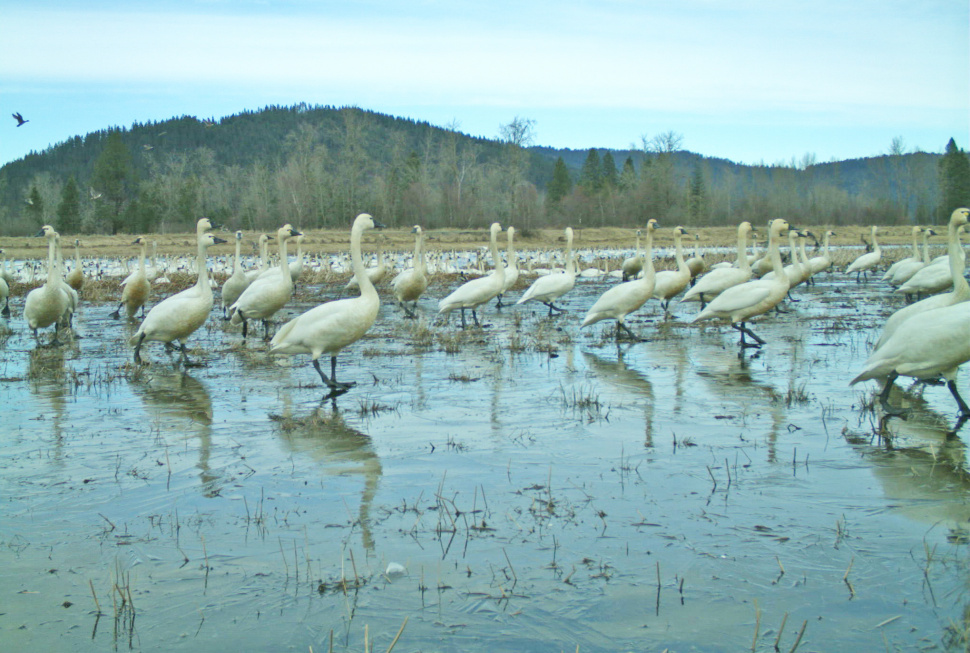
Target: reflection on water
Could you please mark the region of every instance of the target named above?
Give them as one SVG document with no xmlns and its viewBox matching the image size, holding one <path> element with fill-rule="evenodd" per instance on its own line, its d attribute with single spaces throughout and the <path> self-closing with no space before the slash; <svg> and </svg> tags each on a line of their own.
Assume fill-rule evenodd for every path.
<svg viewBox="0 0 970 653">
<path fill-rule="evenodd" d="M 28 361 L 27 376 L 30 392 L 38 398 L 42 404 L 46 404 L 51 410 L 51 433 L 53 445 L 53 459 L 59 463 L 63 462 L 64 437 L 63 428 L 68 388 L 67 370 L 65 366 L 65 347 L 43 347 L 33 349 L 28 352 Z"/>
<path fill-rule="evenodd" d="M 363 545 L 369 551 L 373 550 L 374 544 L 371 528 L 370 513 L 382 473 L 382 467 L 369 436 L 346 424 L 341 413 L 334 408 L 328 411 L 321 406 L 304 416 L 292 416 L 286 407 L 282 416 L 272 416 L 278 426 L 279 434 L 282 441 L 292 452 L 309 455 L 312 460 L 322 463 L 325 474 L 337 476 L 361 475 L 364 481 L 359 514 Z"/>
<path fill-rule="evenodd" d="M 211 469 L 209 462 L 212 450 L 212 424 L 213 412 L 210 394 L 203 383 L 186 373 L 158 366 L 150 375 L 138 375 L 130 381 L 134 393 L 142 399 L 144 407 L 151 417 L 151 426 L 161 434 L 168 434 L 178 437 L 197 437 L 199 445 L 199 458 L 197 464 L 204 495 L 211 498 L 219 495 L 221 489 L 220 476 Z"/>
<path fill-rule="evenodd" d="M 618 345 L 616 353 L 617 357 L 615 361 L 606 359 L 586 350 L 582 352 L 586 365 L 596 376 L 600 380 L 625 393 L 641 399 L 644 411 L 645 447 L 653 447 L 654 396 L 652 384 L 642 373 L 628 366 L 624 359 L 624 355 L 633 345 L 624 346 Z"/>
</svg>

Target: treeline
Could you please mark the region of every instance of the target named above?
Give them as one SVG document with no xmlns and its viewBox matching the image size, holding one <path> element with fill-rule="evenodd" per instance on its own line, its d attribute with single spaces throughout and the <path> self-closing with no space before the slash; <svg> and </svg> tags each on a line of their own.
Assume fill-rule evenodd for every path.
<svg viewBox="0 0 970 653">
<path fill-rule="evenodd" d="M 747 166 L 682 151 L 680 134 L 669 132 L 642 139 L 640 147 L 627 150 L 558 150 L 533 146 L 534 122 L 518 117 L 500 128 L 496 140 L 471 137 L 458 131 L 354 108 L 313 107 L 301 105 L 246 112 L 215 121 L 185 117 L 80 136 L 0 168 L 0 233 L 16 236 L 34 232 L 39 224 L 53 223 L 62 233 L 140 233 L 190 230 L 199 216 L 206 215 L 230 228 L 268 230 L 288 221 L 301 228 L 345 227 L 356 213 L 367 210 L 394 227 L 420 223 L 427 228 L 479 228 L 496 221 L 526 229 L 549 226 L 635 226 L 654 216 L 666 224 L 705 225 L 733 224 L 745 219 L 760 223 L 780 214 L 800 224 L 937 223 L 957 206 L 970 204 L 970 159 L 951 139 L 943 155 L 905 151 L 897 138 L 883 157 L 820 164 L 807 155 L 797 162 Z"/>
</svg>

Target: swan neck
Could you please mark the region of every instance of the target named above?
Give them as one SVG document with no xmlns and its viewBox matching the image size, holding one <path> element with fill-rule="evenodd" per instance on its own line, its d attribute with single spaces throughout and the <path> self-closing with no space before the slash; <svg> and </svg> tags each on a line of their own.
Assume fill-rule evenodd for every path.
<svg viewBox="0 0 970 653">
<path fill-rule="evenodd" d="M 504 275 L 504 264 L 499 253 L 497 242 L 497 235 L 495 230 L 491 230 L 490 245 L 491 253 L 496 272 Z"/>
<path fill-rule="evenodd" d="M 743 230 L 739 230 L 737 245 L 737 262 L 740 269 L 745 270 L 749 268 L 746 245 L 746 232 Z"/>
<path fill-rule="evenodd" d="M 355 222 L 351 234 L 351 254 L 352 268 L 357 281 L 361 296 L 368 295 L 377 295 L 376 290 L 367 273 L 363 262 L 362 251 L 362 241 L 363 227 Z"/>
<path fill-rule="evenodd" d="M 145 260 L 147 247 L 147 243 L 144 242 L 140 244 L 139 263 L 139 269 L 143 274 L 145 271 Z"/>
<path fill-rule="evenodd" d="M 963 274 L 965 269 L 965 260 L 963 255 L 962 246 L 959 235 L 959 226 L 951 222 L 948 228 L 948 254 L 951 274 L 956 284 L 958 278 L 963 278 Z"/>
<path fill-rule="evenodd" d="M 641 281 L 644 285 L 648 285 L 652 284 L 655 277 L 655 270 L 652 256 L 653 238 L 652 229 L 648 229 L 646 236 L 645 258 L 644 265 L 644 270 Z"/>
<path fill-rule="evenodd" d="M 206 262 L 206 246 L 200 234 L 198 241 L 197 265 L 198 271 L 197 286 L 205 291 L 211 292 L 211 289 L 208 284 L 208 272 Z"/>
<path fill-rule="evenodd" d="M 781 257 L 780 249 L 776 238 L 771 238 L 769 245 L 769 256 L 772 263 L 772 267 L 777 279 L 787 278 L 784 272 L 784 266 Z"/>
<path fill-rule="evenodd" d="M 52 234 L 49 238 L 48 267 L 48 272 L 47 283 L 53 285 L 57 279 L 56 258 L 56 248 L 55 239 Z"/>
</svg>

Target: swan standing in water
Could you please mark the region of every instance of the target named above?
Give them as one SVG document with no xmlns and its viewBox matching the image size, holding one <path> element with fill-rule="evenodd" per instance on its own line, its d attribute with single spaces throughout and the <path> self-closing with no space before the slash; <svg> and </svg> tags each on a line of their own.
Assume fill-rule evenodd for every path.
<svg viewBox="0 0 970 653">
<path fill-rule="evenodd" d="M 359 280 L 360 296 L 327 302 L 307 311 L 282 326 L 270 343 L 270 354 L 309 354 L 314 368 L 333 396 L 345 392 L 354 386 L 355 382 L 337 382 L 336 377 L 336 357 L 342 349 L 360 339 L 370 328 L 376 319 L 380 305 L 378 293 L 365 271 L 361 251 L 362 234 L 365 230 L 384 227 L 368 214 L 359 214 L 355 220 L 351 232 L 351 257 L 355 277 Z M 329 377 L 321 370 L 318 359 L 324 354 L 331 354 L 331 373 Z"/>
<path fill-rule="evenodd" d="M 277 230 L 280 252 L 280 262 L 278 271 L 274 274 L 263 274 L 250 284 L 230 307 L 230 323 L 234 325 L 242 324 L 242 335 L 245 340 L 248 334 L 248 321 L 254 319 L 262 320 L 264 327 L 264 337 L 269 338 L 269 319 L 289 301 L 292 295 L 293 283 L 287 258 L 287 239 L 301 235 L 289 223 Z"/>
<path fill-rule="evenodd" d="M 846 274 L 856 273 L 856 280 L 859 284 L 861 274 L 865 274 L 868 280 L 868 271 L 876 266 L 881 259 L 881 249 L 876 239 L 878 227 L 874 225 L 870 229 L 871 234 L 873 251 L 861 255 L 854 260 L 846 269 Z"/>
<path fill-rule="evenodd" d="M 221 291 L 221 302 L 224 320 L 229 318 L 228 309 L 239 297 L 246 288 L 250 285 L 251 281 L 243 270 L 241 262 L 241 250 L 242 231 L 238 230 L 235 233 L 235 254 L 233 266 L 233 273 L 226 280 L 223 284 Z"/>
<path fill-rule="evenodd" d="M 428 284 L 427 271 L 423 246 L 423 233 L 420 226 L 415 225 L 411 231 L 415 234 L 415 248 L 412 268 L 404 270 L 394 277 L 391 283 L 392 290 L 398 303 L 404 311 L 407 317 L 412 318 L 416 317 L 415 311 L 417 307 L 417 301 L 426 289 Z M 408 308 L 405 302 L 412 302 L 412 308 Z"/>
<path fill-rule="evenodd" d="M 188 363 L 185 340 L 206 322 L 213 306 L 213 296 L 209 281 L 206 260 L 206 249 L 214 244 L 225 243 L 223 239 L 215 237 L 207 232 L 212 226 L 208 218 L 201 218 L 197 224 L 197 261 L 198 277 L 195 285 L 167 298 L 152 308 L 128 343 L 134 346 L 134 360 L 136 364 L 141 364 L 140 349 L 145 341 L 158 341 L 168 344 L 178 340 L 181 353 L 180 360 Z"/>
<path fill-rule="evenodd" d="M 518 280 L 519 274 L 516 255 L 513 242 L 515 230 L 513 226 L 509 226 L 507 230 L 507 239 L 508 245 L 504 284 L 502 290 L 497 297 L 496 309 L 503 306 L 502 300 L 505 292 L 509 291 L 515 284 Z"/>
<path fill-rule="evenodd" d="M 640 241 L 641 235 L 641 229 L 636 230 L 636 247 L 634 256 L 626 258 L 622 263 L 621 267 L 622 281 L 625 282 L 632 278 L 636 278 L 643 271 L 644 256 Z"/>
<path fill-rule="evenodd" d="M 147 240 L 143 237 L 139 237 L 131 244 L 140 245 L 138 268 L 126 281 L 123 288 L 121 300 L 117 309 L 109 315 L 115 319 L 119 319 L 121 308 L 125 308 L 128 319 L 132 319 L 140 307 L 144 317 L 144 306 L 150 294 L 151 286 L 147 278 L 145 263 L 147 247 Z"/>
<path fill-rule="evenodd" d="M 674 229 L 676 270 L 666 270 L 656 273 L 653 297 L 660 300 L 665 319 L 669 313 L 669 306 L 670 300 L 686 288 L 691 279 L 691 273 L 683 257 L 682 244 L 682 237 L 688 233 L 681 225 Z"/>
<path fill-rule="evenodd" d="M 502 229 L 498 222 L 491 224 L 490 231 L 490 246 L 494 267 L 492 274 L 468 281 L 439 302 L 439 315 L 447 314 L 456 309 L 461 309 L 462 328 L 466 329 L 465 310 L 470 308 L 476 326 L 481 326 L 477 318 L 476 307 L 485 304 L 498 295 L 504 286 L 505 276 L 505 267 L 497 248 L 497 238 Z"/>
<path fill-rule="evenodd" d="M 368 277 L 371 283 L 376 286 L 386 277 L 388 269 L 385 259 L 382 243 L 383 235 L 378 238 L 376 254 L 375 258 L 377 262 L 375 266 L 365 268 L 365 273 Z M 355 272 L 343 289 L 348 290 L 360 287 L 356 273 Z"/>
<path fill-rule="evenodd" d="M 581 328 L 605 319 L 617 319 L 616 339 L 620 339 L 620 329 L 625 330 L 633 340 L 641 340 L 625 323 L 624 319 L 626 315 L 639 309 L 653 294 L 655 282 L 655 271 L 652 258 L 652 242 L 653 232 L 657 225 L 656 219 L 649 219 L 646 228 L 647 243 L 645 257 L 645 268 L 641 278 L 621 283 L 606 290 L 588 311 L 582 323 Z"/>
<path fill-rule="evenodd" d="M 58 271 L 56 261 L 56 243 L 57 233 L 51 226 L 45 225 L 35 236 L 48 238 L 48 269 L 47 280 L 41 287 L 31 290 L 26 297 L 24 309 L 24 316 L 28 326 L 33 332 L 36 341 L 38 337 L 38 329 L 56 325 L 51 344 L 59 344 L 57 337 L 57 322 L 70 308 L 70 298 L 63 288 L 65 284 Z"/>
<path fill-rule="evenodd" d="M 77 291 L 81 290 L 85 281 L 83 273 L 79 249 L 79 239 L 75 239 L 75 264 L 71 272 L 66 275 L 65 280 L 71 288 Z"/>
<path fill-rule="evenodd" d="M 789 282 L 782 263 L 778 242 L 782 234 L 789 230 L 789 224 L 783 219 L 773 219 L 769 229 L 770 238 L 769 253 L 773 266 L 774 278 L 770 280 L 761 279 L 747 282 L 727 289 L 710 302 L 704 310 L 691 320 L 691 323 L 706 319 L 721 318 L 730 320 L 732 328 L 740 332 L 741 336 L 740 345 L 742 351 L 749 346 L 759 348 L 766 342 L 746 327 L 745 322 L 774 308 L 788 294 Z M 754 339 L 756 343 L 746 343 L 745 338 L 746 333 Z"/>
<path fill-rule="evenodd" d="M 706 303 L 728 288 L 745 282 L 751 279 L 752 272 L 747 254 L 747 237 L 754 231 L 749 221 L 744 221 L 738 226 L 736 267 L 718 268 L 712 270 L 700 278 L 679 302 L 701 301 L 701 309 L 706 308 Z"/>
<path fill-rule="evenodd" d="M 576 276 L 576 262 L 573 250 L 573 229 L 567 226 L 565 233 L 567 247 L 566 254 L 566 269 L 562 272 L 554 272 L 537 278 L 517 302 L 516 305 L 531 301 L 537 301 L 549 307 L 549 315 L 553 315 L 553 309 L 561 313 L 565 310 L 554 305 L 554 301 L 574 288 Z"/>
<path fill-rule="evenodd" d="M 923 263 L 920 253 L 919 246 L 919 235 L 923 229 L 919 226 L 913 226 L 911 231 L 912 237 L 912 256 L 903 258 L 891 264 L 884 274 L 881 279 L 885 281 L 891 280 L 899 268 L 909 263 Z"/>
</svg>

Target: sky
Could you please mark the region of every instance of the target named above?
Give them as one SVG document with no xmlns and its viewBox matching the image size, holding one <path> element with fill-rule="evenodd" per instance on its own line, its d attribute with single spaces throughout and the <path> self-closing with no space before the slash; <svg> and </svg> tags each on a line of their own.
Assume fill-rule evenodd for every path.
<svg viewBox="0 0 970 653">
<path fill-rule="evenodd" d="M 963 150 L 970 149 L 970 4 L 965 0 L 770 0 L 611 0 L 578 2 L 566 0 L 352 0 L 86 0 L 0 0 L 0 165 L 88 132 L 187 115 L 215 119 L 272 105 L 307 104 L 356 107 L 453 128 L 476 137 L 498 138 L 502 126 L 517 118 L 531 120 L 534 145 L 578 149 L 643 147 L 643 142 L 668 131 L 680 135 L 683 150 L 748 164 L 841 160 L 887 154 L 894 140 L 907 151 L 942 152 L 951 136 Z M 17 128 L 13 111 L 30 121 Z"/>
</svg>

